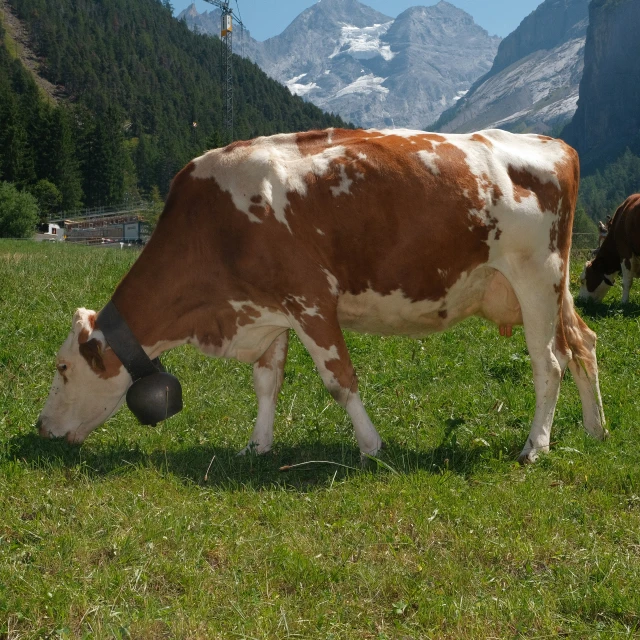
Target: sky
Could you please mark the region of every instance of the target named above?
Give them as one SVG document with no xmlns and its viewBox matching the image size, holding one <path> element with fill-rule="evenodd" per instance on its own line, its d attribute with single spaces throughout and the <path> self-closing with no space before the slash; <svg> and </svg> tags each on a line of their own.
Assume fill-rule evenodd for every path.
<svg viewBox="0 0 640 640">
<path fill-rule="evenodd" d="M 242 21 L 253 37 L 259 40 L 264 40 L 280 33 L 305 9 L 314 4 L 318 0 L 237 0 Z M 541 4 L 542 0 L 448 0 L 452 4 L 472 15 L 476 23 L 493 35 L 504 37 L 513 31 L 525 17 Z M 393 18 L 411 6 L 428 6 L 436 4 L 438 0 L 359 0 L 365 4 Z M 189 6 L 193 0 L 170 0 L 176 14 Z M 211 10 L 215 7 L 203 0 L 194 0 L 199 13 Z M 231 6 L 237 11 L 236 0 L 231 0 Z"/>
</svg>

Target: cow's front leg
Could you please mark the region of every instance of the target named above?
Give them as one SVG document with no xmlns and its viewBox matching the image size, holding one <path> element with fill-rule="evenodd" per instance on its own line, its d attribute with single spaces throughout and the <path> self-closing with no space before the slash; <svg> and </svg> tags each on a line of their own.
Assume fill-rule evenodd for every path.
<svg viewBox="0 0 640 640">
<path fill-rule="evenodd" d="M 624 304 L 628 304 L 630 292 L 632 285 L 634 272 L 632 268 L 632 264 L 629 259 L 625 259 L 621 261 L 622 284 L 622 298 L 621 302 Z"/>
<path fill-rule="evenodd" d="M 362 456 L 376 455 L 382 447 L 382 440 L 369 418 L 359 395 L 357 377 L 334 310 L 325 313 L 322 309 L 318 315 L 310 316 L 302 316 L 294 322 L 296 332 L 309 352 L 329 393 L 347 412 L 351 419 Z"/>
<path fill-rule="evenodd" d="M 253 452 L 260 454 L 268 452 L 272 448 L 273 438 L 273 430 L 277 398 L 283 382 L 285 365 L 288 348 L 288 330 L 284 330 L 274 341 L 263 355 L 254 363 L 253 370 L 254 387 L 258 402 L 258 413 L 254 429 L 248 445 L 239 453 L 243 454 Z"/>
</svg>

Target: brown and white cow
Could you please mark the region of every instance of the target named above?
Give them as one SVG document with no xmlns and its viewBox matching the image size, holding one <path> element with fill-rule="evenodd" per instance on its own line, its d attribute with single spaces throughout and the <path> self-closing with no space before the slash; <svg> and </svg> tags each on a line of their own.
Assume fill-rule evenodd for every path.
<svg viewBox="0 0 640 640">
<path fill-rule="evenodd" d="M 276 399 L 282 383 L 289 331 L 294 330 L 311 355 L 330 394 L 349 412 L 361 452 L 375 455 L 383 444 L 361 401 L 356 376 L 341 329 L 387 335 L 421 336 L 445 329 L 471 315 L 483 316 L 500 326 L 502 335 L 510 335 L 512 325 L 523 324 L 534 375 L 536 405 L 532 428 L 519 459 L 528 463 L 547 450 L 563 370 L 570 367 L 581 397 L 585 430 L 599 439 L 606 435 L 595 351 L 596 337 L 576 313 L 568 287 L 569 252 L 579 176 L 578 155 L 561 141 L 537 135 L 518 135 L 496 130 L 467 135 L 440 135 L 408 130 L 331 130 L 258 138 L 209 152 L 188 164 L 174 179 L 166 205 L 152 238 L 111 298 L 150 357 L 189 342 L 206 354 L 253 363 L 258 414 L 249 447 L 265 453 L 272 445 Z M 95 325 L 95 313 L 81 308 L 74 317 L 72 330 L 58 355 L 57 372 L 39 423 L 41 434 L 80 442 L 118 409 L 132 380 Z"/>
<path fill-rule="evenodd" d="M 616 275 L 621 272 L 623 282 L 622 303 L 628 303 L 633 278 L 640 278 L 640 194 L 635 194 L 628 197 L 617 210 L 611 220 L 607 224 L 607 232 L 593 259 L 587 262 L 580 277 L 581 281 L 580 298 L 601 301 L 614 283 Z"/>
</svg>

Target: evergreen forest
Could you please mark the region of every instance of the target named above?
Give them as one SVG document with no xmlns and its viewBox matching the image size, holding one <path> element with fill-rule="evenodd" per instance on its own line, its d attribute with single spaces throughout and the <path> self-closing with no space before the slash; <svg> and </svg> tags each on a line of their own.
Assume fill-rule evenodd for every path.
<svg viewBox="0 0 640 640">
<path fill-rule="evenodd" d="M 30 33 L 31 46 L 43 64 L 43 76 L 56 86 L 63 99 L 55 100 L 44 93 L 18 59 L 6 26 L 0 23 L 0 141 L 0 179 L 34 195 L 43 213 L 86 207 L 118 205 L 133 200 L 166 195 L 172 177 L 185 163 L 205 150 L 225 144 L 221 67 L 221 41 L 191 32 L 184 23 L 174 19 L 169 2 L 149 0 L 5 0 Z M 234 55 L 234 138 L 247 139 L 260 135 L 333 126 L 345 126 L 345 122 L 290 94 L 288 89 L 270 79 L 252 62 Z"/>
<path fill-rule="evenodd" d="M 21 61 L 9 28 L 0 20 L 0 183 L 10 183 L 14 191 L 5 190 L 5 201 L 19 202 L 18 191 L 34 197 L 40 217 L 81 207 L 114 206 L 145 199 L 161 203 L 176 172 L 192 158 L 209 149 L 228 143 L 224 129 L 220 40 L 191 32 L 184 22 L 177 21 L 167 0 L 4 0 L 29 32 L 31 47 L 41 62 L 41 73 L 56 89 L 54 97 L 44 92 Z M 323 112 L 265 75 L 256 64 L 234 55 L 234 138 L 243 139 L 283 132 L 347 125 L 337 116 Z M 575 230 L 585 236 L 595 233 L 595 221 L 606 219 L 631 192 L 640 191 L 640 158 L 628 150 L 621 157 L 582 178 Z M 33 203 L 23 199 L 22 218 L 32 220 Z"/>
</svg>

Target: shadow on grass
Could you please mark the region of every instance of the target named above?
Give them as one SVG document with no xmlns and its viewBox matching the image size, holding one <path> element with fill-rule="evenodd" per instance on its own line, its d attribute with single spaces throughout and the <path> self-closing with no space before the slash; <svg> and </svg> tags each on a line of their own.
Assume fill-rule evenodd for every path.
<svg viewBox="0 0 640 640">
<path fill-rule="evenodd" d="M 576 299 L 575 304 L 581 315 L 595 319 L 608 318 L 619 316 L 626 318 L 635 318 L 640 317 L 640 305 L 636 303 L 631 303 L 623 304 L 619 301 L 605 302 L 596 302 L 592 300 L 584 300 Z"/>
<path fill-rule="evenodd" d="M 327 485 L 355 474 L 378 473 L 408 475 L 422 470 L 438 476 L 450 473 L 467 477 L 498 460 L 500 451 L 509 450 L 508 461 L 514 461 L 522 444 L 517 433 L 509 434 L 509 443 L 503 439 L 491 447 L 460 444 L 455 437 L 455 425 L 449 425 L 443 442 L 434 448 L 420 450 L 408 448 L 401 443 L 388 441 L 379 459 L 369 459 L 362 466 L 359 451 L 350 444 L 311 443 L 294 447 L 276 446 L 270 454 L 238 456 L 236 450 L 209 445 L 192 445 L 176 449 L 146 451 L 134 444 L 99 446 L 74 446 L 62 441 L 45 440 L 34 434 L 13 436 L 7 443 L 5 459 L 15 460 L 41 470 L 64 470 L 71 479 L 77 476 L 96 478 L 124 475 L 147 469 L 173 476 L 184 482 L 227 489 L 260 488 L 279 486 L 302 491 Z"/>
</svg>

